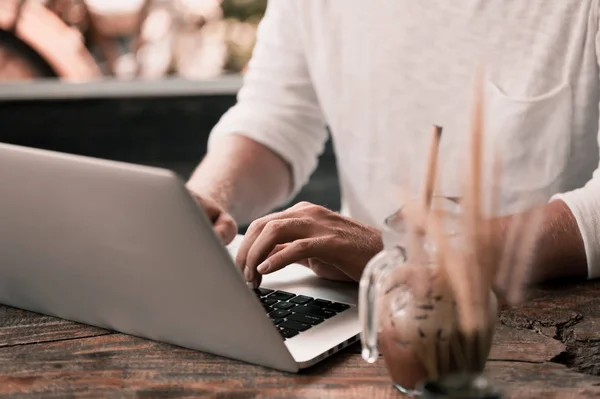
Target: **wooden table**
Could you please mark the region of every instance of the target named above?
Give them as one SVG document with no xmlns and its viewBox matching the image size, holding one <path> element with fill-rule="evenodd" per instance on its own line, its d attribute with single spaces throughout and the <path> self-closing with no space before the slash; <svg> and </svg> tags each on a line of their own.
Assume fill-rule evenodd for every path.
<svg viewBox="0 0 600 399">
<path fill-rule="evenodd" d="M 145 398 L 206 397 L 229 398 L 281 397 L 290 398 L 383 398 L 400 396 L 391 386 L 382 361 L 370 365 L 362 361 L 357 344 L 296 376 L 180 348 L 7 307 L 0 306 L 0 397 L 128 397 Z M 556 287 L 534 289 L 526 305 L 516 309 L 502 310 L 487 373 L 495 382 L 505 385 L 510 398 L 600 398 L 600 378 L 592 374 L 600 374 L 600 282 Z"/>
</svg>

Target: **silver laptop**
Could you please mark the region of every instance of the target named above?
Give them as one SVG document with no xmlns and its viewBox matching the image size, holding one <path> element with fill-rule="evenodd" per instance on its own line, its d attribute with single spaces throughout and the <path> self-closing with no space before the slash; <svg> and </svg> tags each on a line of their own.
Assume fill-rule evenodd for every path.
<svg viewBox="0 0 600 399">
<path fill-rule="evenodd" d="M 209 221 L 188 193 L 182 181 L 171 171 L 4 144 L 0 144 L 0 303 L 45 314 L 290 372 L 310 366 L 359 339 L 356 285 L 325 281 L 300 265 L 292 265 L 265 278 L 260 290 L 249 289 L 233 261 L 240 236 L 228 248 L 220 244 Z"/>
</svg>

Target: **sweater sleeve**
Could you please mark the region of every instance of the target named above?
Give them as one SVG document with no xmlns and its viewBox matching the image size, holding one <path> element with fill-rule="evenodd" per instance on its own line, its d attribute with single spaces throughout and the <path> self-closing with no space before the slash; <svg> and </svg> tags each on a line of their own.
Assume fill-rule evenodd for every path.
<svg viewBox="0 0 600 399">
<path fill-rule="evenodd" d="M 587 261 L 588 275 L 588 279 L 595 279 L 600 277 L 600 165 L 594 172 L 591 179 L 587 182 L 585 186 L 569 192 L 557 194 L 552 197 L 550 201 L 561 200 L 567 205 L 574 216 L 583 239 Z M 600 64 L 600 32 L 596 36 L 596 52 L 599 66 Z M 600 131 L 598 134 L 598 144 L 600 147 Z"/>
<path fill-rule="evenodd" d="M 307 182 L 317 165 L 319 155 L 323 152 L 327 134 L 325 123 L 309 73 L 298 26 L 298 15 L 294 10 L 295 2 L 290 0 L 268 0 L 266 12 L 258 28 L 256 44 L 241 88 L 237 96 L 237 103 L 224 114 L 211 132 L 208 143 L 209 152 L 217 140 L 232 134 L 244 135 L 274 151 L 290 165 L 292 171 L 293 187 L 290 197 L 294 196 Z"/>
</svg>

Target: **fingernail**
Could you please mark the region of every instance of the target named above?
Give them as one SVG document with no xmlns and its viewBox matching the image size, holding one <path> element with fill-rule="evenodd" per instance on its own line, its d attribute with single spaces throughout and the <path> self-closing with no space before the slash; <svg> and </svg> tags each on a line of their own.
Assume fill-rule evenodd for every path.
<svg viewBox="0 0 600 399">
<path fill-rule="evenodd" d="M 253 282 L 253 274 L 250 268 L 246 267 L 244 269 L 244 276 L 247 282 Z"/>
<path fill-rule="evenodd" d="M 252 289 L 254 289 L 258 288 L 258 284 L 255 282 L 246 282 L 247 286 Z"/>
<path fill-rule="evenodd" d="M 262 263 L 257 267 L 257 271 L 262 274 L 264 274 L 269 271 L 270 265 L 269 261 L 266 261 Z"/>
</svg>

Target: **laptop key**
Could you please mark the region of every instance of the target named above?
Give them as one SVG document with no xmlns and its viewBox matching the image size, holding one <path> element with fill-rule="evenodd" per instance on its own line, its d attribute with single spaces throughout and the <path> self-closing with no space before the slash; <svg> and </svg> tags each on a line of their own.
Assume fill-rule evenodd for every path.
<svg viewBox="0 0 600 399">
<path fill-rule="evenodd" d="M 269 306 L 274 304 L 278 302 L 276 299 L 267 297 L 268 298 L 261 298 L 260 300 L 264 306 Z"/>
<path fill-rule="evenodd" d="M 295 297 L 291 299 L 290 298 L 290 302 L 297 304 L 306 304 L 314 300 L 313 299 L 313 298 L 307 296 L 301 295 L 299 295 Z"/>
<path fill-rule="evenodd" d="M 313 306 L 309 304 L 310 305 L 298 305 L 293 308 L 289 309 L 296 313 L 306 314 L 310 314 L 316 316 L 324 318 L 326 317 L 326 312 L 325 310 L 315 306 Z"/>
<path fill-rule="evenodd" d="M 286 329 L 290 329 L 302 332 L 310 328 L 312 326 L 309 324 L 298 322 L 291 320 L 286 320 L 280 324 L 278 325 Z"/>
<path fill-rule="evenodd" d="M 268 298 L 270 298 L 278 300 L 286 301 L 294 297 L 296 295 L 287 292 L 281 291 L 276 291 L 268 296 Z"/>
<path fill-rule="evenodd" d="M 273 290 L 264 288 L 258 288 L 253 291 L 258 295 L 262 297 L 262 296 L 266 296 L 271 293 L 273 292 Z"/>
<path fill-rule="evenodd" d="M 283 338 L 291 338 L 298 334 L 298 331 L 284 328 L 280 328 L 279 331 Z"/>
<path fill-rule="evenodd" d="M 287 310 L 295 306 L 294 304 L 289 302 L 282 301 L 273 305 L 274 308 Z"/>
<path fill-rule="evenodd" d="M 338 312 L 342 312 L 346 310 L 351 307 L 349 305 L 340 303 L 334 302 L 325 309 L 330 310 L 340 313 Z"/>
<path fill-rule="evenodd" d="M 273 311 L 274 309 L 273 307 L 269 306 L 263 306 L 267 314 Z"/>
<path fill-rule="evenodd" d="M 271 319 L 274 325 L 277 325 L 284 321 L 284 319 L 282 318 L 273 318 Z"/>
<path fill-rule="evenodd" d="M 307 314 L 294 313 L 294 314 L 289 315 L 288 314 L 287 319 L 307 324 L 315 325 L 321 323 L 324 319 L 313 315 Z"/>
<path fill-rule="evenodd" d="M 327 309 L 323 309 L 323 317 L 326 319 L 330 318 L 336 315 L 337 313 Z"/>
<path fill-rule="evenodd" d="M 310 303 L 312 304 L 310 305 L 316 306 L 321 308 L 325 308 L 331 305 L 333 303 L 330 301 L 320 299 L 316 299 Z"/>
<path fill-rule="evenodd" d="M 292 314 L 293 313 L 287 310 L 277 309 L 269 313 L 269 316 L 272 318 L 283 318 L 287 316 Z"/>
</svg>

